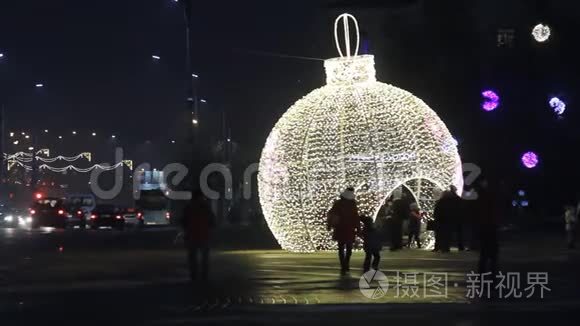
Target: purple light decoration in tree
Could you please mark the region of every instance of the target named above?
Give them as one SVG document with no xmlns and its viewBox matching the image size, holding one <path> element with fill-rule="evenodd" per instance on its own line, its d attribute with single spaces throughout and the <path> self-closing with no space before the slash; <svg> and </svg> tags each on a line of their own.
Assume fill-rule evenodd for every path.
<svg viewBox="0 0 580 326">
<path fill-rule="evenodd" d="M 550 99 L 549 104 L 550 106 L 554 111 L 557 115 L 562 115 L 566 109 L 566 105 L 563 101 L 556 97 L 554 97 Z"/>
<path fill-rule="evenodd" d="M 481 93 L 484 99 L 484 100 L 482 104 L 482 109 L 489 112 L 494 110 L 499 106 L 500 100 L 499 96 L 494 91 L 490 90 L 486 90 Z"/>
<path fill-rule="evenodd" d="M 525 167 L 529 169 L 534 168 L 536 167 L 539 161 L 538 155 L 535 153 L 531 151 L 530 151 L 523 154 L 521 159 L 522 163 Z"/>
</svg>

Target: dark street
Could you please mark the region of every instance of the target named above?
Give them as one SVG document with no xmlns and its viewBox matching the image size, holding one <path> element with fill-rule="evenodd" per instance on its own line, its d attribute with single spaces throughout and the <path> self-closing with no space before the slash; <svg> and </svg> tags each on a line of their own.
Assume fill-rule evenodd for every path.
<svg viewBox="0 0 580 326">
<path fill-rule="evenodd" d="M 407 249 L 400 252 L 383 251 L 382 270 L 394 284 L 398 272 L 446 273 L 448 278 L 448 294 L 439 298 L 405 297 L 392 288 L 379 300 L 364 298 L 358 286 L 362 263 L 362 253 L 356 252 L 353 257 L 351 276 L 340 278 L 334 253 L 294 254 L 274 249 L 234 250 L 216 250 L 213 255 L 209 282 L 189 283 L 183 249 L 173 242 L 177 230 L 166 227 L 141 231 L 39 230 L 35 231 L 2 229 L 2 264 L 0 268 L 1 307 L 3 316 L 9 320 L 33 321 L 48 320 L 67 322 L 90 314 L 90 322 L 122 320 L 138 324 L 143 323 L 180 324 L 184 322 L 233 322 L 237 316 L 257 312 L 249 321 L 259 324 L 274 316 L 290 316 L 282 319 L 284 323 L 303 322 L 317 325 L 329 311 L 339 323 L 349 324 L 339 316 L 350 311 L 366 311 L 359 319 L 370 322 L 389 315 L 390 320 L 405 319 L 408 312 L 420 314 L 414 317 L 421 321 L 475 322 L 482 313 L 490 320 L 514 314 L 525 316 L 523 320 L 536 324 L 554 310 L 572 313 L 579 303 L 575 286 L 579 268 L 580 252 L 565 250 L 556 236 L 539 236 L 535 234 L 509 234 L 501 254 L 503 271 L 526 273 L 530 271 L 549 272 L 549 292 L 545 292 L 545 298 L 484 300 L 467 298 L 466 276 L 476 265 L 476 253 L 452 251 L 448 254 L 432 253 L 428 251 Z M 447 314 L 438 310 L 445 305 Z"/>
</svg>

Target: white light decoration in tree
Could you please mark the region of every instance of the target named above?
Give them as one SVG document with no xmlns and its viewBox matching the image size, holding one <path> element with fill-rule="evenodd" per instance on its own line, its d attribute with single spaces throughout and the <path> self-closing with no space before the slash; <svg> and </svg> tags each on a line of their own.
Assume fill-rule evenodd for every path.
<svg viewBox="0 0 580 326">
<path fill-rule="evenodd" d="M 96 170 L 111 171 L 126 165 L 131 171 L 133 168 L 133 160 L 124 160 L 113 165 L 105 164 L 96 164 L 91 166 L 87 168 L 81 168 L 71 165 L 66 166 L 62 167 L 53 167 L 46 164 L 39 165 L 38 168 L 40 170 L 48 170 L 52 172 L 61 173 L 67 171 L 73 171 L 83 173 L 87 173 Z M 32 171 L 33 167 L 26 164 L 20 161 L 8 161 L 8 170 L 11 170 L 12 167 L 17 166 L 23 168 L 28 171 Z"/>
<path fill-rule="evenodd" d="M 452 184 L 459 189 L 463 188 L 462 168 L 456 142 L 440 118 L 423 101 L 406 91 L 376 80 L 373 55 L 358 55 L 358 25 L 354 17 L 344 13 L 335 21 L 335 37 L 340 57 L 324 61 L 327 85 L 315 90 L 295 103 L 278 121 L 268 137 L 260 159 L 258 181 L 260 201 L 266 221 L 282 248 L 297 252 L 309 252 L 333 249 L 336 245 L 326 227 L 326 213 L 341 192 L 348 186 L 354 186 L 360 214 L 376 218 L 380 208 L 395 189 L 404 186 L 414 195 L 421 209 L 430 217 L 439 192 Z M 349 20 L 353 20 L 357 35 L 356 49 L 351 56 Z M 338 23 L 343 20 L 346 49 L 344 56 L 338 40 Z"/>
<path fill-rule="evenodd" d="M 74 156 L 68 157 L 59 155 L 59 156 L 51 158 L 47 158 L 35 155 L 36 160 L 41 161 L 45 163 L 51 163 L 55 162 L 59 160 L 63 160 L 68 162 L 72 162 L 81 159 L 85 159 L 91 161 L 92 154 L 89 152 L 85 152 Z M 24 152 L 19 152 L 9 155 L 4 152 L 4 160 L 18 160 L 22 162 L 32 162 L 32 154 Z M 49 153 L 49 149 L 44 149 L 43 152 L 45 153 Z"/>
<path fill-rule="evenodd" d="M 547 25 L 541 24 L 537 24 L 532 30 L 532 35 L 536 41 L 541 43 L 545 42 L 549 39 L 551 34 L 551 30 L 549 26 Z"/>
<path fill-rule="evenodd" d="M 60 167 L 54 167 L 44 164 L 38 166 L 38 170 L 47 170 L 59 173 L 69 170 L 84 173 L 90 172 L 96 169 L 99 170 L 110 171 L 126 165 L 131 170 L 133 170 L 133 160 L 124 160 L 113 165 L 101 164 L 96 164 L 87 168 L 81 168 L 71 165 Z M 3 153 L 4 159 L 2 160 L 7 161 L 7 170 L 11 170 L 15 166 L 21 167 L 29 171 L 33 170 L 33 167 L 25 164 L 26 163 L 32 163 L 32 153 L 19 152 L 10 155 Z M 88 152 L 85 152 L 72 157 L 60 156 L 62 155 L 52 158 L 46 158 L 38 156 L 35 156 L 36 160 L 46 163 L 53 163 L 62 160 L 68 162 L 73 162 L 80 159 L 85 159 L 90 162 L 92 161 L 92 153 Z M 44 149 L 38 152 L 49 153 L 49 149 Z"/>
</svg>

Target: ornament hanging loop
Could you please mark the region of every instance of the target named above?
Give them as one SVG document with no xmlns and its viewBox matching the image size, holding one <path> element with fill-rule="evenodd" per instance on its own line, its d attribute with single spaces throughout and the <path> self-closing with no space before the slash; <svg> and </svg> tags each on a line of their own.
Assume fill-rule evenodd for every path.
<svg viewBox="0 0 580 326">
<path fill-rule="evenodd" d="M 342 51 L 338 36 L 338 26 L 341 19 L 343 23 L 345 43 L 345 49 L 346 57 L 351 58 L 351 51 L 350 32 L 349 19 L 353 21 L 356 32 L 356 46 L 354 52 L 352 56 L 357 56 L 359 48 L 360 40 L 360 35 L 359 30 L 358 23 L 356 19 L 352 14 L 345 13 L 338 16 L 335 21 L 334 26 L 334 33 L 335 43 L 340 56 L 345 57 Z"/>
</svg>

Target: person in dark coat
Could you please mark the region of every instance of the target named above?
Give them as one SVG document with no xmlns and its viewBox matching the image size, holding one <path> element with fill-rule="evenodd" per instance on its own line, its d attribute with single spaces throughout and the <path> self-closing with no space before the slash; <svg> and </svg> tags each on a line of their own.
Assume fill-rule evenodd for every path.
<svg viewBox="0 0 580 326">
<path fill-rule="evenodd" d="M 565 227 L 567 243 L 567 249 L 575 249 L 575 235 L 576 231 L 577 217 L 576 208 L 572 205 L 566 205 L 564 215 Z"/>
<path fill-rule="evenodd" d="M 367 216 L 363 216 L 361 219 L 363 224 L 362 236 L 363 240 L 363 248 L 365 253 L 365 257 L 363 266 L 363 270 L 365 273 L 370 270 L 371 266 L 374 270 L 378 270 L 380 259 L 380 252 L 382 248 L 382 245 L 379 232 L 371 218 Z"/>
<path fill-rule="evenodd" d="M 202 280 L 207 280 L 209 269 L 209 252 L 210 232 L 214 224 L 215 217 L 205 198 L 200 190 L 196 190 L 192 194 L 191 200 L 185 208 L 183 214 L 182 225 L 184 232 L 184 240 L 187 251 L 190 275 L 191 280 L 195 281 L 200 273 Z"/>
<path fill-rule="evenodd" d="M 477 199 L 477 188 L 472 188 L 468 193 L 467 198 L 463 201 L 464 211 L 463 229 L 464 233 L 467 237 L 467 246 L 470 251 L 478 251 L 480 246 L 478 226 L 477 213 L 478 204 Z"/>
<path fill-rule="evenodd" d="M 333 231 L 333 239 L 338 242 L 338 254 L 341 267 L 341 274 L 345 274 L 349 272 L 350 259 L 355 238 L 360 229 L 360 219 L 357 206 L 355 199 L 354 188 L 349 187 L 341 194 L 340 199 L 335 202 L 328 213 L 327 228 Z"/>
<path fill-rule="evenodd" d="M 409 227 L 408 236 L 408 241 L 407 245 L 409 248 L 414 240 L 417 244 L 417 248 L 421 248 L 420 234 L 421 222 L 422 216 L 417 203 L 412 203 L 410 207 Z"/>
<path fill-rule="evenodd" d="M 478 271 L 481 275 L 486 272 L 491 272 L 493 276 L 497 274 L 498 268 L 499 245 L 498 240 L 499 215 L 498 202 L 490 188 L 487 180 L 483 180 L 480 184 L 478 191 L 478 197 L 476 201 L 477 208 L 475 212 L 476 216 L 476 225 L 480 246 L 480 253 L 478 267 Z"/>
<path fill-rule="evenodd" d="M 393 202 L 391 224 L 391 251 L 401 250 L 403 246 L 403 242 L 402 238 L 403 234 L 402 226 L 404 221 L 409 218 L 410 212 L 410 204 L 407 199 L 404 193 L 401 198 L 398 199 Z"/>
<path fill-rule="evenodd" d="M 453 213 L 453 199 L 452 195 L 449 191 L 445 191 L 435 205 L 434 211 L 435 237 L 435 247 L 433 251 L 448 252 L 450 251 L 450 244 L 449 244 L 451 221 Z"/>
<path fill-rule="evenodd" d="M 450 197 L 451 202 L 450 206 L 450 231 L 449 229 L 450 242 L 454 233 L 457 245 L 459 251 L 465 250 L 463 239 L 464 217 L 464 202 L 462 198 L 457 194 L 457 189 L 453 184 L 449 188 Z"/>
</svg>

